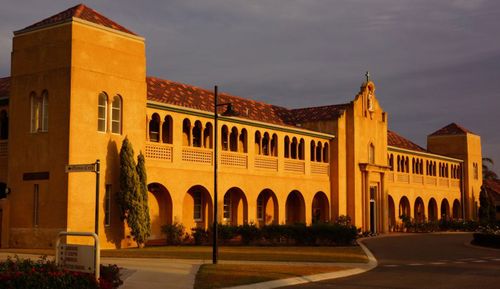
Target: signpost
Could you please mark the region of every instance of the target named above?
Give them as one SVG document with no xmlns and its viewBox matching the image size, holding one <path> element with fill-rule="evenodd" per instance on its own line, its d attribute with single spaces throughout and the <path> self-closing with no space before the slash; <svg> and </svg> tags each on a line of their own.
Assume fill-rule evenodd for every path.
<svg viewBox="0 0 500 289">
<path fill-rule="evenodd" d="M 87 232 L 60 232 L 56 244 L 56 264 L 68 270 L 95 274 L 96 280 L 98 280 L 100 275 L 100 246 L 98 237 L 95 233 Z M 81 236 L 92 237 L 94 240 L 94 246 L 74 244 L 61 244 L 60 239 L 64 236 Z"/>
<path fill-rule="evenodd" d="M 94 172 L 96 175 L 96 188 L 95 215 L 95 234 L 98 235 L 99 233 L 99 193 L 100 165 L 100 161 L 98 158 L 95 163 L 87 164 L 72 164 L 68 165 L 64 168 L 66 173 L 81 172 Z"/>
</svg>

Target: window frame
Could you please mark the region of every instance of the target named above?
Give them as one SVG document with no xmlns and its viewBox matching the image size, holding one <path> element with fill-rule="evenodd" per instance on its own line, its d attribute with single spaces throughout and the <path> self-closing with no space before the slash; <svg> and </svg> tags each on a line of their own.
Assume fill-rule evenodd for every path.
<svg viewBox="0 0 500 289">
<path fill-rule="evenodd" d="M 97 119 L 98 123 L 97 127 L 97 131 L 102 133 L 106 133 L 109 131 L 108 124 L 109 105 L 108 103 L 109 99 L 107 94 L 105 92 L 101 92 L 98 96 L 98 110 Z M 104 118 L 100 118 L 100 111 L 102 107 L 104 110 Z M 104 123 L 103 128 L 104 126 L 104 130 L 100 130 L 100 123 L 104 122 L 102 123 Z M 104 106 L 101 104 L 101 100 L 104 96 Z"/>
<path fill-rule="evenodd" d="M 117 94 L 113 98 L 111 105 L 111 117 L 110 121 L 111 125 L 111 133 L 114 134 L 121 135 L 122 133 L 122 120 L 123 102 L 121 96 Z M 115 106 L 115 99 L 119 105 L 117 109 Z M 115 131 L 114 123 L 115 124 L 116 123 L 118 127 L 117 131 Z M 116 114 L 117 116 L 117 120 L 114 119 Z"/>
</svg>

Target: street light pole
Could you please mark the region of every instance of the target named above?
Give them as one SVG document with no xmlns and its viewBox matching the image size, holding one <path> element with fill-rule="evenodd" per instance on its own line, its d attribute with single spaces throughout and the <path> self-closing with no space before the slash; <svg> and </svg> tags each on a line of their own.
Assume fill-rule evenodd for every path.
<svg viewBox="0 0 500 289">
<path fill-rule="evenodd" d="M 214 209 L 213 216 L 213 228 L 212 232 L 213 236 L 213 249 L 212 247 L 213 253 L 212 260 L 213 264 L 217 264 L 218 255 L 217 236 L 218 201 L 217 180 L 217 172 L 218 160 L 217 156 L 218 152 L 217 153 L 218 147 L 218 115 L 217 111 L 218 105 L 218 89 L 217 84 L 214 88 L 214 200 L 213 211 Z"/>
</svg>

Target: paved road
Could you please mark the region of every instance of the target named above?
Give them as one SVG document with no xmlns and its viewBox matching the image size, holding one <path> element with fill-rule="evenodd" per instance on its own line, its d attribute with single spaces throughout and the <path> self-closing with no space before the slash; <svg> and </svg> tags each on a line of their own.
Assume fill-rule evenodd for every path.
<svg viewBox="0 0 500 289">
<path fill-rule="evenodd" d="M 398 289 L 415 288 L 465 288 L 496 289 L 500 288 L 500 250 L 478 248 L 468 245 L 472 238 L 472 234 L 416 234 L 408 235 L 393 236 L 369 239 L 364 242 L 378 260 L 378 267 L 366 273 L 350 277 L 282 288 L 333 288 L 352 289 L 356 288 L 375 289 L 394 288 Z"/>
</svg>

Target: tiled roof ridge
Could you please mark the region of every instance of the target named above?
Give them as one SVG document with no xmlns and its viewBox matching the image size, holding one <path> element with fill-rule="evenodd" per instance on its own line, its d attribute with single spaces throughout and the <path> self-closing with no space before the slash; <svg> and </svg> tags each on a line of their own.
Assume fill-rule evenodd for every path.
<svg viewBox="0 0 500 289">
<path fill-rule="evenodd" d="M 201 90 L 209 94 L 213 95 L 215 91 L 211 91 L 205 88 L 199 86 L 188 84 L 182 82 L 166 79 L 161 78 L 154 76 L 147 76 L 146 79 L 155 79 L 153 80 L 168 82 L 182 86 L 187 86 L 192 88 L 195 89 Z M 259 101 L 239 96 L 231 94 L 224 92 L 218 92 L 219 97 L 220 96 L 224 96 L 232 98 L 234 98 L 246 101 L 250 101 L 258 103 L 280 109 L 286 110 L 290 110 L 290 109 L 261 101 Z"/>
<path fill-rule="evenodd" d="M 338 104 L 322 105 L 318 106 L 304 107 L 289 109 L 291 111 L 303 110 L 314 109 L 319 109 L 335 107 L 346 107 L 350 104 L 348 103 L 340 103 L 342 104 Z"/>
<path fill-rule="evenodd" d="M 10 93 L 10 76 L 6 76 L 8 77 L 0 77 L 0 97 L 8 97 Z"/>
<path fill-rule="evenodd" d="M 22 29 L 15 33 L 29 31 L 34 29 L 48 26 L 61 23 L 68 21 L 74 17 L 116 30 L 137 36 L 138 35 L 121 25 L 108 18 L 95 10 L 81 3 L 77 5 L 44 19 Z"/>
<path fill-rule="evenodd" d="M 424 148 L 418 145 L 406 138 L 393 131 L 388 129 L 387 132 L 388 141 L 388 145 L 405 149 L 421 152 L 426 152 L 428 151 Z"/>
<path fill-rule="evenodd" d="M 445 126 L 430 134 L 429 136 L 433 136 L 450 135 L 463 135 L 469 133 L 474 134 L 473 132 L 454 122 L 451 123 Z"/>
<path fill-rule="evenodd" d="M 152 76 L 148 76 L 145 78 L 150 79 L 152 79 L 158 81 L 167 82 L 175 84 L 180 86 L 189 87 L 193 89 L 201 90 L 210 95 L 213 96 L 214 92 L 205 88 L 198 86 L 185 83 L 168 79 L 164 79 L 159 77 Z M 227 97 L 244 101 L 248 101 L 253 102 L 267 106 L 283 110 L 290 110 L 290 109 L 261 101 L 259 101 L 239 96 L 231 94 L 224 92 L 219 92 L 218 95 L 220 96 Z"/>
</svg>

